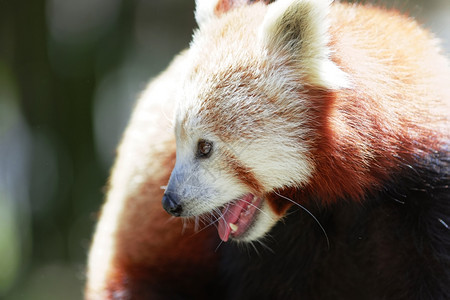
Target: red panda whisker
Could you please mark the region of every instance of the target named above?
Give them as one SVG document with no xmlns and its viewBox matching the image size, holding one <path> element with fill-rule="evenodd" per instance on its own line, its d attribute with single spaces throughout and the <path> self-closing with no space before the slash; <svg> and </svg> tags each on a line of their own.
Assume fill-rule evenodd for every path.
<svg viewBox="0 0 450 300">
<path fill-rule="evenodd" d="M 199 233 L 205 230 L 211 226 L 215 226 L 215 225 L 219 220 L 221 218 L 214 215 L 215 212 L 209 213 L 211 214 L 201 216 L 203 219 L 204 217 L 204 222 L 205 226 L 202 228 L 196 231 L 195 234 Z M 215 218 L 215 220 L 212 219 Z"/>
<path fill-rule="evenodd" d="M 172 222 L 177 218 L 173 216 L 170 216 L 165 222 L 166 225 L 170 223 L 171 222 Z"/>
<path fill-rule="evenodd" d="M 255 251 L 258 256 L 258 257 L 262 257 L 260 253 L 254 243 L 254 241 L 252 241 L 249 243 Z"/>
<path fill-rule="evenodd" d="M 284 199 L 290 202 L 299 207 L 309 214 L 319 226 L 324 234 L 327 242 L 328 249 L 330 249 L 330 244 L 328 236 L 324 228 L 317 218 L 305 207 L 289 198 L 278 193 L 279 192 L 274 191 L 275 194 Z"/>
<path fill-rule="evenodd" d="M 211 213 L 210 216 L 216 220 L 214 220 L 209 221 L 211 222 L 208 226 L 214 225 L 219 222 L 222 217 L 223 219 L 223 213 L 219 208 L 215 208 Z"/>
<path fill-rule="evenodd" d="M 222 245 L 224 241 L 222 240 L 221 239 L 218 245 L 215 249 L 214 252 L 217 252 L 221 245 Z"/>
<path fill-rule="evenodd" d="M 196 235 L 200 233 L 209 227 L 212 224 L 210 224 L 206 225 L 206 226 L 199 229 L 195 229 L 194 227 L 194 231 L 191 236 L 192 236 Z M 206 224 L 206 220 L 204 221 L 201 222 Z"/>
<path fill-rule="evenodd" d="M 268 251 L 274 254 L 275 254 L 275 251 L 268 246 L 267 244 L 262 241 L 263 240 L 258 239 L 258 240 L 253 241 L 256 242 L 259 244 Z"/>
<path fill-rule="evenodd" d="M 438 220 L 446 229 L 450 229 L 449 225 L 444 221 L 440 218 L 438 218 Z"/>
<path fill-rule="evenodd" d="M 195 217 L 194 226 L 194 231 L 197 232 L 199 228 L 199 217 L 197 216 Z"/>
<path fill-rule="evenodd" d="M 271 218 L 271 216 L 269 215 L 260 208 L 256 206 L 252 203 L 248 201 L 243 200 L 245 201 L 243 202 L 245 202 L 251 206 L 257 209 L 260 213 L 264 214 L 267 218 Z"/>
<path fill-rule="evenodd" d="M 188 227 L 187 225 L 188 219 L 184 218 L 182 218 L 182 225 L 183 223 L 182 227 L 181 234 L 184 235 L 186 231 L 186 230 Z"/>
</svg>

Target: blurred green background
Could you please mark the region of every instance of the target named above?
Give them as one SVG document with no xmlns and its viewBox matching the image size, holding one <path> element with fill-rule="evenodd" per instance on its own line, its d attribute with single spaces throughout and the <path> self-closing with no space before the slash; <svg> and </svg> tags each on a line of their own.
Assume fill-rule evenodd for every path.
<svg viewBox="0 0 450 300">
<path fill-rule="evenodd" d="M 116 146 L 129 117 L 134 102 L 150 78 L 159 73 L 177 52 L 188 46 L 195 23 L 193 13 L 195 0 L 0 0 L 0 299 L 81 299 L 83 286 L 86 257 L 98 212 L 104 197 L 103 191 L 114 156 Z M 403 11 L 408 11 L 443 39 L 447 52 L 450 44 L 450 0 L 398 0 L 391 4 Z"/>
</svg>

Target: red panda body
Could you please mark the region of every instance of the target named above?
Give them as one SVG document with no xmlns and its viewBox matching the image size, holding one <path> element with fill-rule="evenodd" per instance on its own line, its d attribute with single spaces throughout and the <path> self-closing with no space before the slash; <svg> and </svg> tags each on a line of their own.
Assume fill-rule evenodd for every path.
<svg viewBox="0 0 450 300">
<path fill-rule="evenodd" d="M 450 185 L 449 127 L 450 67 L 435 38 L 412 20 L 393 12 L 368 6 L 334 3 L 328 8 L 327 1 L 280 0 L 268 5 L 260 3 L 248 5 L 241 1 L 206 1 L 198 0 L 196 16 L 200 27 L 189 50 L 182 53 L 162 75 L 151 84 L 139 102 L 122 142 L 110 182 L 110 188 L 90 253 L 85 299 L 450 299 Z M 194 222 L 171 217 L 161 207 L 161 198 L 165 209 L 174 216 L 196 217 Z M 175 111 L 175 121 L 172 125 L 166 118 Z M 201 215 L 206 226 L 196 226 Z"/>
</svg>

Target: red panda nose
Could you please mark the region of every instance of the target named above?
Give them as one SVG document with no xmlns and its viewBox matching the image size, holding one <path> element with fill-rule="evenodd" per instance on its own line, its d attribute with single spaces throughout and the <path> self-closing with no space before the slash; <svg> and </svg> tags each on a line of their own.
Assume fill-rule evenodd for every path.
<svg viewBox="0 0 450 300">
<path fill-rule="evenodd" d="M 164 209 L 170 214 L 177 217 L 181 216 L 183 209 L 181 204 L 179 204 L 179 200 L 177 196 L 172 193 L 168 192 L 166 192 L 163 196 L 162 202 L 163 206 Z"/>
</svg>

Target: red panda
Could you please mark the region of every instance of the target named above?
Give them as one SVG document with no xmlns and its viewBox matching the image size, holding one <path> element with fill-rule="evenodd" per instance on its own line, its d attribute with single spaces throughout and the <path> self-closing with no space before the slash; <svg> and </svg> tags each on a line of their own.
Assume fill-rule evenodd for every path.
<svg viewBox="0 0 450 300">
<path fill-rule="evenodd" d="M 194 33 L 190 48 L 181 53 L 163 73 L 149 85 L 139 101 L 120 146 L 109 184 L 109 190 L 94 237 L 89 256 L 85 299 L 450 299 L 450 258 L 449 127 L 450 68 L 437 39 L 413 20 L 394 11 L 359 4 L 331 3 L 327 0 L 281 0 L 275 1 L 197 0 L 196 17 L 199 27 Z"/>
</svg>

